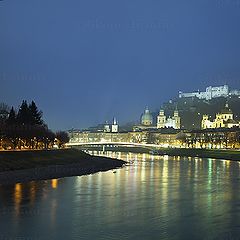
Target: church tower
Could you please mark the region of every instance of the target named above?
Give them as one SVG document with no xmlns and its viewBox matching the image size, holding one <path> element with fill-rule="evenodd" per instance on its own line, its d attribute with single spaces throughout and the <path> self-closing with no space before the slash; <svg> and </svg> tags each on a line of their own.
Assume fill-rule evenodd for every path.
<svg viewBox="0 0 240 240">
<path fill-rule="evenodd" d="M 157 128 L 159 129 L 160 128 L 164 128 L 166 123 L 166 117 L 164 113 L 164 111 L 165 110 L 161 109 L 157 118 Z"/>
<path fill-rule="evenodd" d="M 111 132 L 110 126 L 106 120 L 104 127 L 104 132 Z"/>
<path fill-rule="evenodd" d="M 207 124 L 209 121 L 209 116 L 205 114 L 204 116 L 203 114 L 203 116 L 201 124 L 201 128 L 204 129 L 208 128 L 208 124 Z"/>
<path fill-rule="evenodd" d="M 118 128 L 118 124 L 116 119 L 114 116 L 113 121 L 111 128 L 112 127 L 111 131 L 112 129 L 112 133 L 117 133 L 119 129 Z"/>
<path fill-rule="evenodd" d="M 178 110 L 176 109 L 174 112 L 174 116 L 173 116 L 175 123 L 175 129 L 180 129 L 181 127 L 181 118 L 180 118 Z"/>
</svg>

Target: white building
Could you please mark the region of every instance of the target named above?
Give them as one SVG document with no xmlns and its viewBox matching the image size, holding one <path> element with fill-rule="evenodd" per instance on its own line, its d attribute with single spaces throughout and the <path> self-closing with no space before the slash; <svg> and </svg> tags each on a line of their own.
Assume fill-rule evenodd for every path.
<svg viewBox="0 0 240 240">
<path fill-rule="evenodd" d="M 179 98 L 183 98 L 196 97 L 200 99 L 202 99 L 211 100 L 212 98 L 225 97 L 225 98 L 229 96 L 230 95 L 240 96 L 240 91 L 238 90 L 234 90 L 230 91 L 228 85 L 222 85 L 224 86 L 213 87 L 211 86 L 207 87 L 205 92 L 200 92 L 200 91 L 189 93 L 184 93 L 180 91 L 179 94 Z"/>
<path fill-rule="evenodd" d="M 232 96 L 240 96 L 240 90 L 234 90 L 230 91 L 229 95 Z"/>
<path fill-rule="evenodd" d="M 114 116 L 112 126 L 111 127 L 112 133 L 117 133 L 119 131 L 119 127 L 116 119 Z"/>
<path fill-rule="evenodd" d="M 104 126 L 104 132 L 108 132 L 117 133 L 119 130 L 119 126 L 115 117 L 114 116 L 112 124 L 108 124 L 107 121 Z"/>
<path fill-rule="evenodd" d="M 161 109 L 157 118 L 157 126 L 158 130 L 160 128 L 171 128 L 171 127 L 175 129 L 180 129 L 181 127 L 180 122 L 181 120 L 177 109 L 176 111 L 175 109 L 173 117 L 170 117 L 170 116 L 167 118 L 164 112 L 165 111 Z"/>
</svg>

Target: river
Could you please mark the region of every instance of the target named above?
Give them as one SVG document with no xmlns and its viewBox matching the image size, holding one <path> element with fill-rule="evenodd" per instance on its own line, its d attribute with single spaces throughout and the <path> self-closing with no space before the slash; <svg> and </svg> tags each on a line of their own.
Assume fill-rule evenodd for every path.
<svg viewBox="0 0 240 240">
<path fill-rule="evenodd" d="M 19 239 L 17 240 L 58 239 L 68 240 L 73 239 L 121 240 L 130 239 L 138 240 L 181 239 L 240 239 L 240 166 L 239 162 L 209 159 L 157 156 L 146 154 L 102 152 L 90 152 L 96 155 L 104 155 L 129 161 L 127 166 L 121 169 L 84 176 L 33 182 L 4 186 L 0 186 L 0 240 Z"/>
</svg>

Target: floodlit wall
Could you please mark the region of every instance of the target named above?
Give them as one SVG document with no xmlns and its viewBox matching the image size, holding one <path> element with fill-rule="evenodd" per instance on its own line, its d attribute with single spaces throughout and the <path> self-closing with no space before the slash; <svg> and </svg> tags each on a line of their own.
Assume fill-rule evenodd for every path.
<svg viewBox="0 0 240 240">
<path fill-rule="evenodd" d="M 222 85 L 224 86 L 213 87 L 211 86 L 207 87 L 205 92 L 197 92 L 187 93 L 179 92 L 179 98 L 183 98 L 196 97 L 200 99 L 204 99 L 209 100 L 213 98 L 224 97 L 228 97 L 229 95 L 233 95 L 240 96 L 240 92 L 239 90 L 235 90 L 229 91 L 229 86 L 227 85 Z"/>
</svg>

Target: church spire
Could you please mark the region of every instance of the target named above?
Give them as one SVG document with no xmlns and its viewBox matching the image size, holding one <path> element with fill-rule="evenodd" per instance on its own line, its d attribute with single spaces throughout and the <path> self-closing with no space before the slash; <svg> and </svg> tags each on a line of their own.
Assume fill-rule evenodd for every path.
<svg viewBox="0 0 240 240">
<path fill-rule="evenodd" d="M 115 116 L 113 119 L 113 125 L 117 125 L 117 121 Z"/>
</svg>

